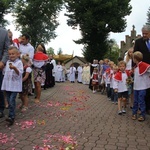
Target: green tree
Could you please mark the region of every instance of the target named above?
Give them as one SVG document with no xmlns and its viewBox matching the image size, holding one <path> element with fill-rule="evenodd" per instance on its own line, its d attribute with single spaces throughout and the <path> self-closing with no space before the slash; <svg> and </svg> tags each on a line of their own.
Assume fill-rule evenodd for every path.
<svg viewBox="0 0 150 150">
<path fill-rule="evenodd" d="M 59 50 L 57 52 L 58 55 L 63 54 L 63 52 L 61 48 L 59 48 Z"/>
<path fill-rule="evenodd" d="M 109 39 L 111 40 L 108 40 L 109 49 L 105 55 L 104 54 L 103 59 L 107 58 L 114 62 L 116 64 L 117 64 L 119 55 L 119 46 L 118 46 L 116 41 L 113 39 Z"/>
<path fill-rule="evenodd" d="M 150 6 L 149 9 L 147 13 L 147 23 L 146 24 L 150 25 Z"/>
<path fill-rule="evenodd" d="M 102 59 L 105 53 L 109 50 L 109 46 L 107 41 L 110 32 L 123 32 L 126 26 L 126 21 L 125 16 L 130 14 L 131 12 L 131 8 L 130 3 L 129 5 L 130 0 L 78 0 L 78 2 L 75 1 L 77 0 L 65 0 L 66 4 L 67 14 L 65 15 L 69 17 L 68 21 L 67 19 L 67 24 L 73 28 L 76 28 L 79 24 L 79 28 L 81 32 L 82 38 L 75 41 L 78 44 L 83 44 L 84 46 L 83 55 L 85 56 L 86 60 L 92 62 L 93 59 Z"/>
<path fill-rule="evenodd" d="M 0 0 L 0 24 L 2 24 L 2 26 L 6 26 L 8 23 L 8 21 L 4 19 L 4 16 L 9 13 L 10 13 L 13 7 L 13 5 L 15 2 L 15 0 Z"/>
<path fill-rule="evenodd" d="M 50 40 L 55 38 L 56 37 L 55 30 L 59 24 L 57 20 L 58 14 L 62 7 L 63 1 L 61 0 L 35 0 L 17 0 L 17 3 L 15 4 L 14 15 L 16 18 L 15 22 L 16 24 L 16 29 L 20 31 L 22 33 L 28 33 L 31 37 L 31 42 L 34 47 L 37 43 L 41 43 L 42 42 L 46 44 L 46 43 L 50 42 Z"/>
<path fill-rule="evenodd" d="M 54 56 L 55 52 L 54 54 L 54 49 L 51 47 L 49 47 L 46 51 L 48 55 L 53 54 Z"/>
</svg>

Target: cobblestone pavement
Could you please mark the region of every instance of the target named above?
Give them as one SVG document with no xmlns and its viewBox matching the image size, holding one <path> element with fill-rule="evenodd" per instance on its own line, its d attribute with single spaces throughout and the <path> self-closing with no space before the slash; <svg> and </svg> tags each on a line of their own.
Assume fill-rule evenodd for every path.
<svg viewBox="0 0 150 150">
<path fill-rule="evenodd" d="M 144 122 L 134 121 L 131 118 L 131 109 L 127 107 L 127 113 L 121 116 L 117 115 L 117 105 L 113 104 L 109 101 L 107 99 L 105 95 L 102 95 L 98 92 L 94 94 L 88 89 L 88 85 L 85 85 L 77 83 L 56 83 L 55 87 L 42 91 L 41 103 L 37 104 L 34 103 L 34 96 L 30 96 L 30 106 L 28 111 L 22 114 L 18 108 L 16 110 L 16 118 L 14 126 L 8 127 L 4 118 L 0 119 L 0 150 L 72 150 L 74 146 L 74 150 L 150 150 L 150 116 L 148 116 Z M 5 118 L 7 115 L 9 110 L 5 110 Z M 17 105 L 21 102 L 17 99 Z"/>
</svg>

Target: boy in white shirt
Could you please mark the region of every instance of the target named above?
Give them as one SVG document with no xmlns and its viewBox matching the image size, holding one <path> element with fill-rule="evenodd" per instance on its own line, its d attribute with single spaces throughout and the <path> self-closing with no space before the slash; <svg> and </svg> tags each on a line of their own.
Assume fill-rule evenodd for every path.
<svg viewBox="0 0 150 150">
<path fill-rule="evenodd" d="M 6 92 L 6 94 L 9 106 L 9 115 L 7 119 L 5 120 L 10 124 L 8 125 L 13 125 L 15 117 L 15 116 L 16 98 L 17 94 L 22 91 L 22 80 L 23 66 L 22 62 L 19 58 L 19 50 L 15 47 L 13 46 L 8 49 L 9 60 L 7 61 L 5 71 L 3 80 L 1 90 L 7 91 Z"/>
<path fill-rule="evenodd" d="M 134 70 L 134 87 L 133 85 L 134 93 L 134 102 L 132 112 L 133 116 L 132 114 L 132 119 L 135 120 L 137 119 L 137 114 L 139 107 L 141 112 L 139 119 L 138 117 L 138 121 L 144 121 L 145 119 L 146 106 L 145 103 L 146 89 L 150 88 L 150 64 L 148 64 L 144 62 L 142 62 L 143 56 L 143 54 L 141 52 L 137 51 L 135 52 L 134 52 L 133 56 L 133 60 L 137 67 Z"/>
</svg>

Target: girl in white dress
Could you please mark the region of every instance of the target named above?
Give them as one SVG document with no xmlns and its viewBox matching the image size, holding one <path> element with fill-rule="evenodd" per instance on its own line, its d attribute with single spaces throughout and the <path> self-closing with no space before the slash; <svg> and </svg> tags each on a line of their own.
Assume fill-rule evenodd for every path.
<svg viewBox="0 0 150 150">
<path fill-rule="evenodd" d="M 124 60 L 126 63 L 126 70 L 131 71 L 132 71 L 132 62 L 133 48 L 131 47 L 127 52 L 124 58 Z M 130 106 L 131 110 L 132 109 L 133 105 L 133 85 L 132 83 L 129 87 L 128 85 L 128 89 L 129 99 L 128 98 Z"/>
</svg>

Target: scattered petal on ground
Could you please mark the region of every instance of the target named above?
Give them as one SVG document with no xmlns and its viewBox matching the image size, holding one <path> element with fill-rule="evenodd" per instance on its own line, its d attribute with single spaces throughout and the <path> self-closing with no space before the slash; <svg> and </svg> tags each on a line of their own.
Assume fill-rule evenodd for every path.
<svg viewBox="0 0 150 150">
<path fill-rule="evenodd" d="M 53 134 L 55 135 L 51 134 L 47 134 L 46 137 L 47 138 L 43 140 L 43 145 L 45 146 L 41 147 L 43 146 L 39 146 L 37 145 L 33 147 L 33 150 L 51 150 L 53 148 L 57 148 L 59 150 L 73 150 L 73 149 L 75 150 L 76 145 L 77 147 L 77 142 L 74 136 L 73 138 L 71 135 L 67 135 Z M 52 144 L 54 143 L 57 143 L 57 145 Z"/>
<path fill-rule="evenodd" d="M 67 107 L 63 107 L 60 109 L 66 111 L 70 109 L 71 106 L 65 106 Z"/>
<path fill-rule="evenodd" d="M 26 120 L 28 121 L 23 121 L 18 124 L 22 130 L 27 129 L 32 127 L 33 129 L 35 127 L 36 121 L 34 120 Z"/>
<path fill-rule="evenodd" d="M 45 120 L 37 120 L 38 125 L 45 125 Z"/>
<path fill-rule="evenodd" d="M 4 133 L 0 133 L 0 144 L 3 144 L 12 143 L 12 145 L 17 144 L 19 143 L 17 139 L 15 137 L 13 133 L 9 136 L 8 135 Z"/>
</svg>

